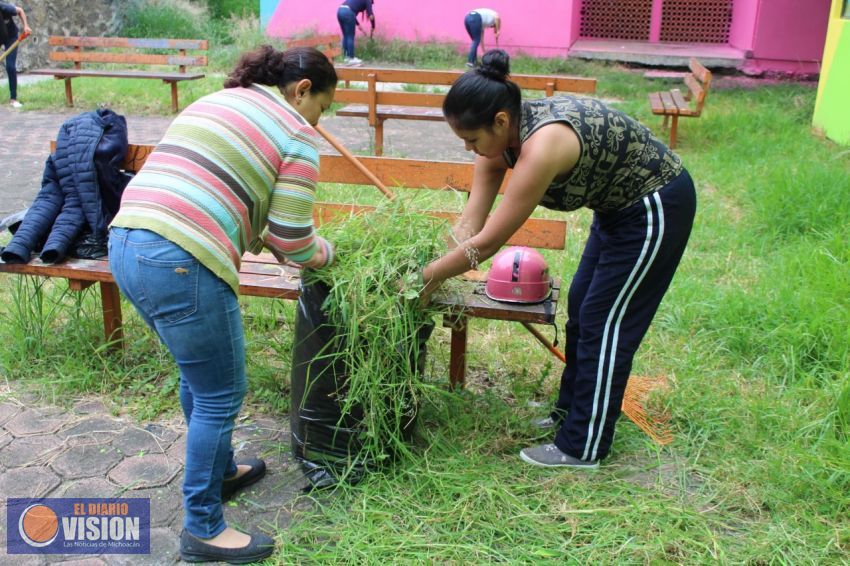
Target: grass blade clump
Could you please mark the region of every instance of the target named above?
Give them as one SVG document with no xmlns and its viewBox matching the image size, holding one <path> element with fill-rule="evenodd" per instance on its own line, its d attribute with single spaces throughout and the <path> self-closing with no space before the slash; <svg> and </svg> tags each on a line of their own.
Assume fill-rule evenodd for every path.
<svg viewBox="0 0 850 566">
<path fill-rule="evenodd" d="M 343 368 L 344 379 L 338 381 L 341 412 L 340 427 L 354 415 L 360 420 L 358 446 L 352 447 L 348 462 L 336 464 L 336 473 L 344 477 L 352 468 L 369 469 L 391 457 L 409 454 L 406 442 L 419 405 L 428 388 L 419 375 L 424 366 L 424 342 L 430 333 L 436 308 L 422 305 L 417 296 L 422 284 L 419 271 L 441 252 L 447 229 L 445 222 L 412 209 L 404 198 L 381 204 L 374 212 L 357 215 L 322 227 L 322 233 L 336 245 L 336 262 L 330 269 L 304 272 L 305 284 L 323 283 L 329 290 L 322 308 L 337 334 L 332 351 L 322 351 L 317 358 Z"/>
</svg>

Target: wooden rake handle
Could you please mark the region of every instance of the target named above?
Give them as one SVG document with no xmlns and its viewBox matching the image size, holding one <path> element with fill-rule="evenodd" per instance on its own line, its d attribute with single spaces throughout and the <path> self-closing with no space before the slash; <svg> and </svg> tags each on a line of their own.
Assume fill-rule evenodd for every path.
<svg viewBox="0 0 850 566">
<path fill-rule="evenodd" d="M 319 125 L 315 125 L 315 129 L 338 151 L 347 159 L 377 187 L 385 196 L 391 200 L 395 200 L 396 195 L 389 189 L 353 154 L 346 148 L 332 135 Z"/>
<path fill-rule="evenodd" d="M 521 322 L 522 325 L 545 347 L 562 362 L 566 364 L 566 359 L 565 354 L 558 349 L 551 343 L 535 328 L 529 322 Z"/>
<path fill-rule="evenodd" d="M 16 41 L 5 51 L 0 55 L 0 62 L 2 62 L 12 51 L 18 47 L 18 45 L 32 34 L 25 32 L 20 35 Z M 4 25 L 1 22 L 0 25 Z"/>
</svg>

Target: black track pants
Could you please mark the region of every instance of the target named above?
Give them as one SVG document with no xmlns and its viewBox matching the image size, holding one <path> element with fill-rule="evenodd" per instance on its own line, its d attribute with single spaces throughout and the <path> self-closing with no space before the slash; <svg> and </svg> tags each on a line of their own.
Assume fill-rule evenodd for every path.
<svg viewBox="0 0 850 566">
<path fill-rule="evenodd" d="M 694 220 L 696 199 L 693 182 L 686 170 L 661 189 L 623 210 L 595 214 L 583 255 L 569 290 L 566 332 L 566 363 L 554 416 L 566 414 L 555 438 L 555 444 L 566 453 L 584 460 L 604 459 L 610 449 L 634 355 L 642 340 L 674 275 L 687 243 Z"/>
</svg>

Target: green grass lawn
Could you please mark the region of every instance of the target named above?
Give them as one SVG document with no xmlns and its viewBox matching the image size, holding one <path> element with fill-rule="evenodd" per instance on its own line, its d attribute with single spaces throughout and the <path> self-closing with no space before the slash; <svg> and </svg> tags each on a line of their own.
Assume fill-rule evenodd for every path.
<svg viewBox="0 0 850 566">
<path fill-rule="evenodd" d="M 680 122 L 680 155 L 697 183 L 699 206 L 694 233 L 678 274 L 637 357 L 633 374 L 667 375 L 673 386 L 657 401 L 671 412 L 676 441 L 660 449 L 624 417 L 619 423 L 612 453 L 596 473 L 540 470 L 520 463 L 518 449 L 544 440 L 528 424 L 556 394 L 561 365 L 516 325 L 474 319 L 470 335 L 470 385 L 464 393 L 446 393 L 448 331 L 438 327 L 430 343 L 428 379 L 438 386 L 424 403 L 413 456 L 356 486 L 318 497 L 310 511 L 297 511 L 289 528 L 278 535 L 283 544 L 277 560 L 287 563 L 344 562 L 348 563 L 481 562 L 835 564 L 850 560 L 850 151 L 811 134 L 811 118 L 816 94 L 813 85 L 788 83 L 742 88 L 729 78 L 715 81 L 702 118 Z M 0 275 L 0 365 L 14 387 L 34 388 L 59 403 L 78 392 L 102 393 L 145 420 L 177 411 L 176 374 L 168 356 L 136 316 L 127 316 L 128 350 L 124 358 L 108 357 L 100 343 L 100 308 L 93 293 L 74 294 L 63 284 Z M 249 403 L 278 417 L 288 411 L 288 377 L 294 311 L 291 303 L 248 298 L 243 301 L 249 348 Z M 560 72 L 599 77 L 599 94 L 659 131 L 660 118 L 650 115 L 645 93 L 671 84 L 643 79 L 641 72 L 606 63 L 518 60 L 514 72 Z M 85 78 L 74 83 L 80 107 L 112 100 L 118 112 L 168 112 L 168 88 L 153 81 L 102 82 Z M 567 283 L 578 261 L 590 215 L 575 213 L 565 252 L 545 253 L 554 272 Z M 21 89 L 29 109 L 54 109 L 63 101 L 61 82 L 46 82 Z M 182 105 L 218 87 L 220 78 L 180 85 Z M 562 303 L 558 325 L 565 323 Z"/>
</svg>

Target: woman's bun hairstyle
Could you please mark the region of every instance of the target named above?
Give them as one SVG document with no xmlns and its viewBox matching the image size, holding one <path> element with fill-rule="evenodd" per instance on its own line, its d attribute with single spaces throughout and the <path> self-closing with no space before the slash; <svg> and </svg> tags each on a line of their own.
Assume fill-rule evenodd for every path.
<svg viewBox="0 0 850 566">
<path fill-rule="evenodd" d="M 323 53 L 312 47 L 297 47 L 283 51 L 278 50 L 269 45 L 263 45 L 256 49 L 242 54 L 235 67 L 224 82 L 224 88 L 249 87 L 254 84 L 282 87 L 305 78 L 312 82 L 310 92 L 323 92 L 336 87 L 337 77 L 334 67 Z"/>
<path fill-rule="evenodd" d="M 521 92 L 518 86 L 508 78 L 510 70 L 510 56 L 500 48 L 485 52 L 479 67 L 466 72 L 454 82 L 443 102 L 443 114 L 453 127 L 469 130 L 492 127 L 496 114 L 501 111 L 507 111 L 513 120 L 519 117 L 521 101 Z"/>
<path fill-rule="evenodd" d="M 504 50 L 498 49 L 494 49 L 486 52 L 482 57 L 481 64 L 475 71 L 480 74 L 492 80 L 504 81 L 510 76 L 510 56 Z"/>
</svg>

